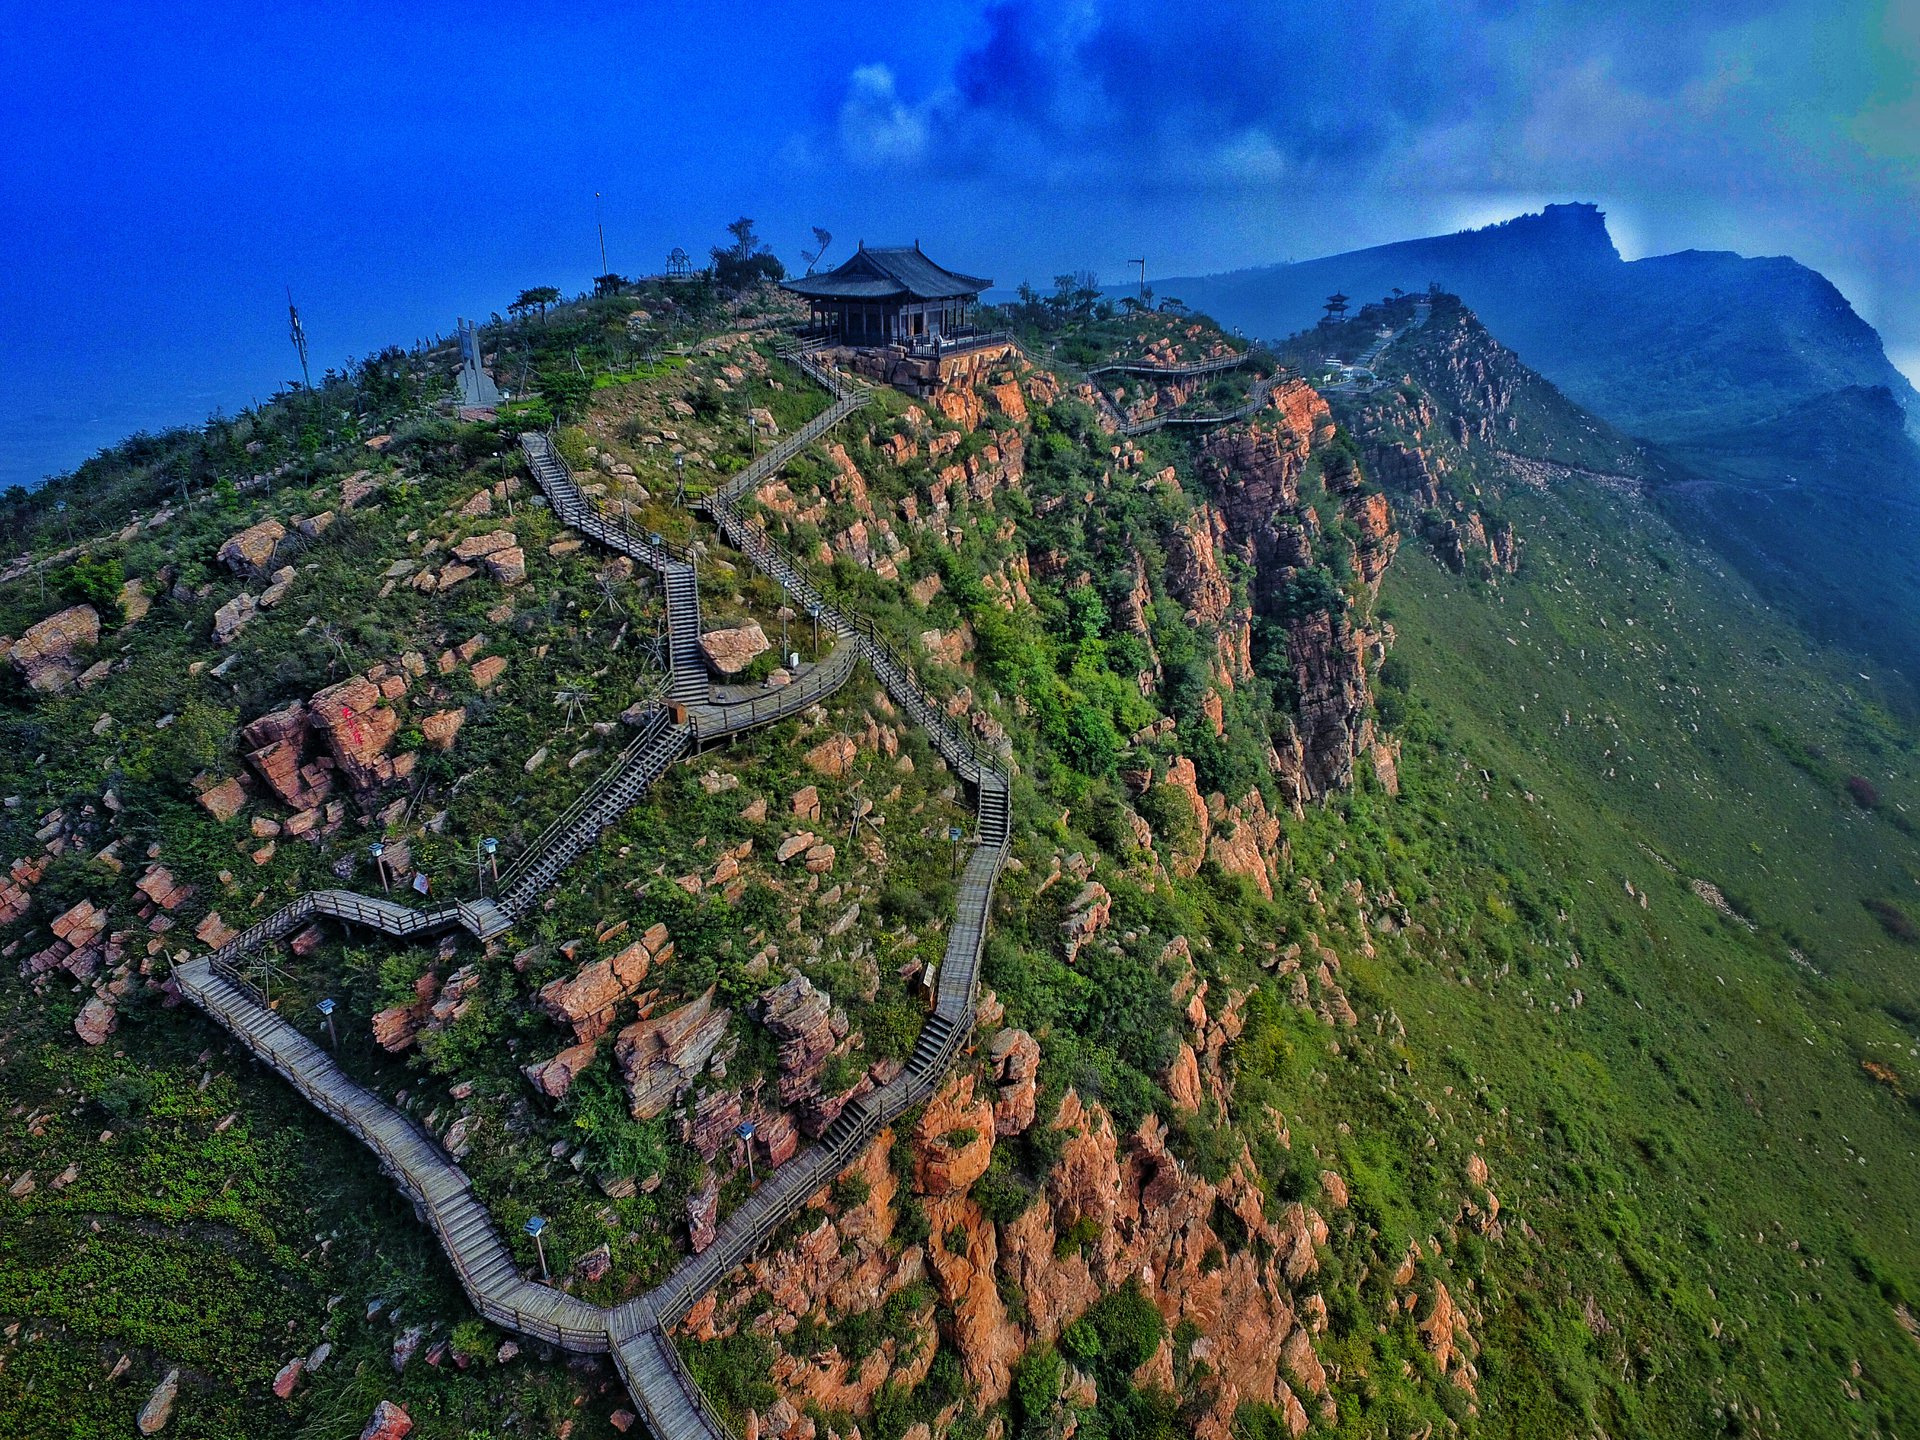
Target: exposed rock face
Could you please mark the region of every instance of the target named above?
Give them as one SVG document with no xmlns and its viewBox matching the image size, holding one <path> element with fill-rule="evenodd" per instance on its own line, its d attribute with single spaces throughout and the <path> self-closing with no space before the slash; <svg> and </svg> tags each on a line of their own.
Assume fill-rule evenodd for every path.
<svg viewBox="0 0 1920 1440">
<path fill-rule="evenodd" d="M 989 1051 L 999 1085 L 998 1098 L 994 1105 L 994 1131 L 997 1136 L 1004 1137 L 1023 1133 L 1035 1120 L 1040 1049 L 1038 1042 L 1024 1029 L 1003 1029 L 993 1037 Z"/>
<path fill-rule="evenodd" d="M 689 1194 L 686 1203 L 690 1248 L 697 1254 L 710 1246 L 716 1237 L 719 1190 L 717 1177 L 708 1173 L 703 1185 Z"/>
<path fill-rule="evenodd" d="M 1218 503 L 1234 550 L 1259 570 L 1260 601 L 1263 605 L 1276 595 L 1288 568 L 1308 563 L 1301 526 L 1299 481 L 1313 442 L 1332 425 L 1330 411 L 1309 386 L 1298 382 L 1276 387 L 1272 403 L 1280 415 L 1272 422 L 1230 427 L 1208 437 L 1203 446 L 1209 483 Z"/>
<path fill-rule="evenodd" d="M 961 1194 L 985 1173 L 992 1154 L 995 1125 L 994 1109 L 990 1101 L 976 1100 L 972 1075 L 953 1076 L 929 1102 L 916 1128 L 915 1188 L 924 1195 L 936 1198 Z"/>
<path fill-rule="evenodd" d="M 762 996 L 760 1003 L 763 1021 L 779 1043 L 779 1096 L 782 1105 L 792 1106 L 817 1094 L 820 1071 L 837 1043 L 832 1020 L 832 998 L 803 975 L 797 973 Z"/>
<path fill-rule="evenodd" d="M 1267 810 L 1263 794 L 1257 788 L 1250 791 L 1243 801 L 1228 809 L 1209 840 L 1208 855 L 1225 873 L 1242 875 L 1252 881 L 1265 897 L 1271 899 L 1278 858 L 1281 852 L 1281 823 Z"/>
<path fill-rule="evenodd" d="M 1105 886 L 1090 880 L 1083 887 L 1070 906 L 1068 913 L 1061 923 L 1067 959 L 1070 964 L 1086 944 L 1108 924 L 1111 916 L 1111 898 Z"/>
<path fill-rule="evenodd" d="M 90 648 L 99 642 L 100 618 L 93 606 L 82 604 L 58 612 L 28 628 L 6 653 L 32 690 L 47 694 L 65 689 L 85 667 L 74 651 Z"/>
<path fill-rule="evenodd" d="M 701 635 L 700 644 L 704 657 L 715 672 L 724 677 L 737 674 L 772 647 L 758 622 L 750 622 L 743 626 L 710 630 Z"/>
<path fill-rule="evenodd" d="M 649 1119 L 665 1110 L 705 1065 L 727 1030 L 731 1012 L 714 1008 L 712 989 L 663 1017 L 644 1018 L 623 1029 L 616 1038 L 615 1057 L 629 1085 L 632 1117 L 639 1120 Z"/>
<path fill-rule="evenodd" d="M 393 779 L 393 761 L 386 753 L 401 726 L 398 712 L 386 704 L 377 686 L 366 677 L 358 675 L 314 694 L 308 713 L 309 725 L 325 739 L 338 772 L 356 789 L 369 789 Z"/>
<path fill-rule="evenodd" d="M 1189 876 L 1196 873 L 1202 860 L 1208 852 L 1212 823 L 1209 807 L 1199 791 L 1197 771 L 1192 760 L 1184 755 L 1175 757 L 1169 763 L 1165 784 L 1179 793 L 1194 815 L 1198 843 L 1191 848 L 1175 850 L 1170 857 L 1169 867 L 1176 875 Z"/>
<path fill-rule="evenodd" d="M 572 978 L 551 981 L 539 991 L 539 1004 L 557 1022 L 571 1027 L 578 1042 L 594 1041 L 610 1027 L 616 1005 L 637 991 L 654 964 L 672 954 L 664 925 L 657 925 L 612 956 L 586 963 Z"/>
<path fill-rule="evenodd" d="M 1363 643 L 1346 616 L 1320 611 L 1294 622 L 1288 629 L 1288 653 L 1293 666 L 1298 697 L 1299 772 L 1283 777 L 1293 781 L 1304 798 L 1315 799 L 1349 784 L 1355 759 L 1372 741 L 1372 727 L 1366 713 L 1368 694 Z"/>
<path fill-rule="evenodd" d="M 217 558 L 233 572 L 255 579 L 264 579 L 272 569 L 277 548 L 286 535 L 285 527 L 276 520 L 268 519 L 242 530 L 224 542 L 217 553 Z"/>
<path fill-rule="evenodd" d="M 550 1098 L 561 1098 L 567 1093 L 575 1079 L 591 1063 L 597 1052 L 597 1042 L 590 1041 L 569 1046 L 550 1059 L 523 1067 L 523 1073 L 534 1086 Z"/>
<path fill-rule="evenodd" d="M 322 765 L 307 762 L 305 749 L 309 731 L 305 702 L 297 703 L 262 716 L 242 727 L 241 740 L 249 764 L 279 799 L 294 810 L 307 810 L 319 804 L 331 789 L 331 760 Z"/>
</svg>

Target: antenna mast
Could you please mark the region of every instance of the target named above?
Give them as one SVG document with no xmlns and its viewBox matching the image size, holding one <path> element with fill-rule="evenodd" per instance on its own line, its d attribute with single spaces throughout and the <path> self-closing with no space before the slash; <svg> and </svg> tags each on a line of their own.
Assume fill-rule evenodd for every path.
<svg viewBox="0 0 1920 1440">
<path fill-rule="evenodd" d="M 604 231 L 604 224 L 601 203 L 601 192 L 596 192 L 596 223 L 598 231 L 602 267 L 600 272 L 603 276 L 610 273 L 607 260 Z"/>
<path fill-rule="evenodd" d="M 302 368 L 304 386 L 308 391 L 312 389 L 310 376 L 307 339 L 297 307 L 293 303 L 289 286 L 287 290 L 288 305 L 290 320 L 290 338 L 298 354 Z"/>
<path fill-rule="evenodd" d="M 1146 277 L 1145 272 L 1146 262 L 1144 258 L 1128 260 L 1126 264 L 1138 266 L 1140 270 L 1140 276 L 1139 285 L 1140 293 L 1139 297 L 1144 304 L 1146 289 Z"/>
</svg>

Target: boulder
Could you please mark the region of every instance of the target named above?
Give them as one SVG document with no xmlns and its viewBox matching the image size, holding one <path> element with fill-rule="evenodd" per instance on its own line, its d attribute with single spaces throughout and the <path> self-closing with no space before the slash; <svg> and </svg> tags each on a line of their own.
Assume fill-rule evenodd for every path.
<svg viewBox="0 0 1920 1440">
<path fill-rule="evenodd" d="M 136 883 L 136 888 L 162 910 L 173 911 L 192 894 L 192 887 L 179 884 L 165 866 L 156 864 L 150 867 Z"/>
<path fill-rule="evenodd" d="M 1022 1133 L 1032 1125 L 1036 1117 L 1040 1046 L 1031 1034 L 1022 1029 L 1004 1029 L 995 1034 L 988 1050 L 999 1083 L 997 1100 L 994 1105 L 994 1127 L 996 1136 L 1004 1137 Z"/>
<path fill-rule="evenodd" d="M 258 609 L 272 609 L 283 600 L 297 578 L 297 572 L 291 565 L 276 570 L 272 573 L 269 584 L 258 598 Z"/>
<path fill-rule="evenodd" d="M 612 1269 L 611 1244 L 604 1242 L 579 1256 L 570 1267 L 571 1273 L 579 1280 L 589 1283 L 603 1279 Z"/>
<path fill-rule="evenodd" d="M 306 1361 L 304 1356 L 296 1356 L 285 1364 L 276 1374 L 271 1387 L 276 1397 L 284 1400 L 290 1397 L 299 1377 L 305 1371 Z"/>
<path fill-rule="evenodd" d="M 149 1436 L 159 1433 L 169 1421 L 178 1393 L 180 1371 L 176 1368 L 169 1371 L 151 1394 L 137 1417 L 136 1428 L 142 1436 Z"/>
<path fill-rule="evenodd" d="M 502 529 L 468 537 L 454 546 L 451 553 L 462 562 L 469 562 L 519 546 L 517 537 L 513 531 Z"/>
<path fill-rule="evenodd" d="M 758 622 L 750 622 L 742 626 L 710 630 L 700 636 L 700 645 L 707 662 L 716 673 L 724 677 L 737 674 L 772 647 Z"/>
<path fill-rule="evenodd" d="M 285 527 L 276 520 L 268 519 L 247 528 L 228 538 L 219 549 L 216 556 L 232 572 L 254 578 L 264 578 L 268 573 L 280 542 L 286 535 Z"/>
<path fill-rule="evenodd" d="M 243 590 L 215 612 L 212 635 L 215 643 L 223 646 L 229 644 L 257 615 L 260 607 L 257 598 Z"/>
<path fill-rule="evenodd" d="M 74 656 L 77 648 L 89 648 L 98 642 L 100 627 L 99 614 L 91 605 L 77 605 L 56 613 L 28 628 L 6 653 L 34 691 L 45 693 L 57 692 L 71 684 L 83 667 Z"/>
<path fill-rule="evenodd" d="M 815 772 L 831 777 L 843 776 L 849 772 L 857 755 L 857 743 L 848 735 L 835 735 L 811 748 L 803 755 L 804 763 Z"/>
<path fill-rule="evenodd" d="M 523 1067 L 523 1073 L 534 1086 L 550 1098 L 562 1098 L 568 1091 L 572 1083 L 593 1059 L 597 1051 L 597 1041 L 589 1041 L 570 1046 L 548 1060 Z"/>
<path fill-rule="evenodd" d="M 233 819 L 245 805 L 247 798 L 246 788 L 240 777 L 229 777 L 199 794 L 198 798 L 203 807 L 219 822 L 223 824 Z"/>
<path fill-rule="evenodd" d="M 444 751 L 451 748 L 465 720 L 465 710 L 457 708 L 437 712 L 424 718 L 421 723 L 421 729 L 426 742 L 435 748 Z"/>
<path fill-rule="evenodd" d="M 507 667 L 507 661 L 504 657 L 490 656 L 475 663 L 472 668 L 472 677 L 476 688 L 484 690 L 494 684 Z"/>
<path fill-rule="evenodd" d="M 399 1406 L 383 1399 L 376 1407 L 368 1423 L 361 1433 L 360 1440 L 405 1440 L 413 1428 L 413 1423 L 407 1412 Z"/>
<path fill-rule="evenodd" d="M 93 996 L 82 1008 L 75 1018 L 74 1025 L 75 1032 L 86 1045 L 95 1046 L 103 1043 L 117 1027 L 117 1015 L 110 1001 L 100 996 Z"/>
<path fill-rule="evenodd" d="M 1061 925 L 1066 947 L 1066 958 L 1070 964 L 1088 941 L 1108 924 L 1111 914 L 1111 899 L 1105 887 L 1090 880 L 1077 895 Z"/>
<path fill-rule="evenodd" d="M 488 554 L 483 561 L 484 566 L 495 581 L 503 585 L 517 584 L 526 578 L 526 561 L 524 551 L 518 547 L 511 547 Z"/>
</svg>

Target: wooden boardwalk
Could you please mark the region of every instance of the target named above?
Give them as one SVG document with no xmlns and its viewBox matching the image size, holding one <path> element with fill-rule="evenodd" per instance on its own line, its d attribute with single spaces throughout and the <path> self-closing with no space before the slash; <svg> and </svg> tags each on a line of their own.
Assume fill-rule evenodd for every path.
<svg viewBox="0 0 1920 1440">
<path fill-rule="evenodd" d="M 758 1249 L 902 1112 L 930 1097 L 970 1037 L 993 890 L 1011 845 L 1009 787 L 1004 769 L 969 730 L 956 725 L 919 680 L 910 663 L 870 622 L 832 607 L 807 569 L 740 512 L 736 499 L 868 399 L 868 394 L 800 355 L 796 363 L 835 392 L 835 403 L 709 497 L 706 507 L 730 541 L 813 612 L 838 643 L 790 684 L 727 704 L 715 698 L 702 673 L 698 692 L 681 680 L 678 642 L 698 635 L 697 578 L 689 556 L 600 512 L 580 490 L 543 435 L 521 437 L 536 480 L 564 522 L 667 577 L 680 719 L 663 704 L 650 709 L 624 752 L 505 874 L 498 897 L 421 910 L 339 889 L 308 893 L 213 952 L 173 967 L 180 991 L 373 1151 L 432 1228 L 476 1310 L 497 1325 L 576 1351 L 611 1354 L 656 1440 L 729 1440 L 729 1432 L 683 1367 L 668 1332 L 704 1294 Z M 507 929 L 608 826 L 641 798 L 670 764 L 692 749 L 792 715 L 836 691 L 863 661 L 975 795 L 977 834 L 961 882 L 931 1011 L 907 1066 L 895 1080 L 848 1104 L 820 1141 L 778 1168 L 720 1225 L 713 1244 L 682 1262 L 652 1293 L 612 1309 L 596 1307 L 523 1275 L 462 1169 L 406 1116 L 349 1078 L 328 1052 L 274 1012 L 239 976 L 244 959 L 322 915 L 403 938 L 462 928 L 482 939 Z M 675 591 L 692 597 L 693 610 L 674 612 Z"/>
</svg>

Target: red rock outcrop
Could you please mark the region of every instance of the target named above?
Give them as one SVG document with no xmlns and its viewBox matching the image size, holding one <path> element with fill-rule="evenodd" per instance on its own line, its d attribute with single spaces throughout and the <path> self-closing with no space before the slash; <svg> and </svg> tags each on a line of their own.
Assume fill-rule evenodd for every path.
<svg viewBox="0 0 1920 1440">
<path fill-rule="evenodd" d="M 615 1057 L 628 1084 L 633 1118 L 645 1121 L 664 1111 L 705 1065 L 726 1032 L 731 1012 L 714 1006 L 712 989 L 665 1016 L 644 1018 L 624 1028 L 616 1038 Z"/>
<path fill-rule="evenodd" d="M 83 658 L 75 652 L 89 650 L 99 641 L 100 615 L 91 605 L 80 604 L 58 612 L 29 627 L 19 639 L 4 647 L 6 654 L 34 692 L 53 693 L 64 689 L 76 679 L 84 667 Z"/>
</svg>

